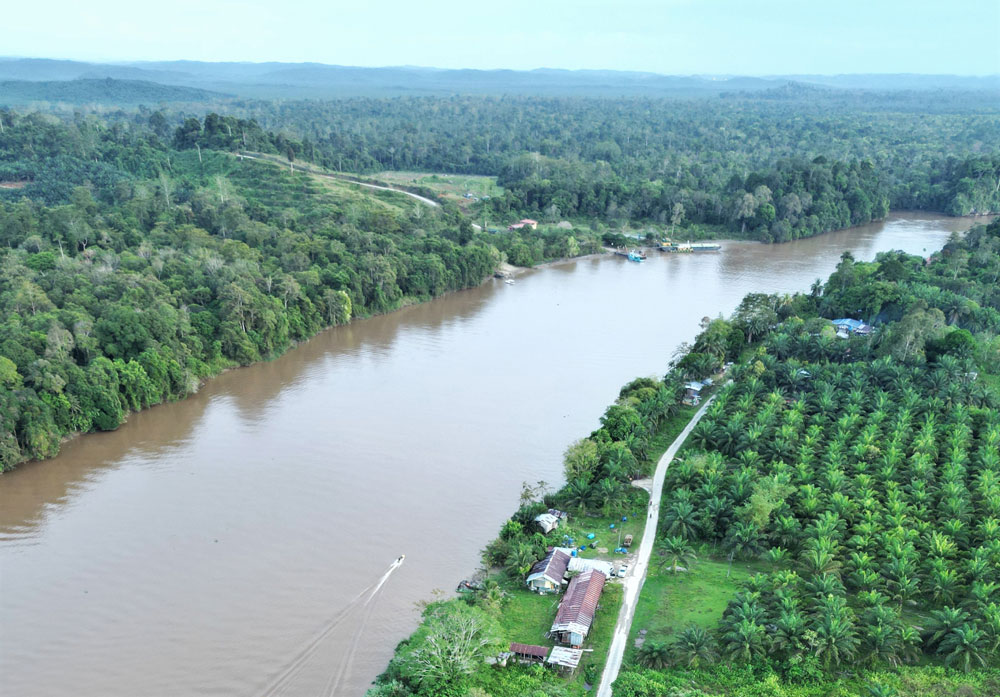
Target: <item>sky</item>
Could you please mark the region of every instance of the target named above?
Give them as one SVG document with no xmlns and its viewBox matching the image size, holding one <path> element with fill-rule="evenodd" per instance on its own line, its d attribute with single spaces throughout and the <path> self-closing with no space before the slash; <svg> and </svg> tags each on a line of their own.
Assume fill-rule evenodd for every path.
<svg viewBox="0 0 1000 697">
<path fill-rule="evenodd" d="M 866 73 L 913 73 L 979 75 L 1000 73 L 1000 0 L 572 0 L 504 0 L 497 2 L 442 0 L 353 0 L 172 0 L 166 3 L 129 0 L 46 0 L 7 3 L 0 17 L 0 55 L 115 62 L 153 60 L 252 61 L 316 62 L 360 66 L 414 65 L 440 68 L 517 69 L 549 68 L 633 70 L 670 74 L 729 74 L 752 75 Z"/>
</svg>

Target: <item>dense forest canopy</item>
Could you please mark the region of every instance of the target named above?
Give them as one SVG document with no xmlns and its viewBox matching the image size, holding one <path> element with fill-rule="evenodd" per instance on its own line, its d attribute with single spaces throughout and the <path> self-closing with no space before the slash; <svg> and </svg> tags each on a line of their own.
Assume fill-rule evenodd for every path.
<svg viewBox="0 0 1000 697">
<path fill-rule="evenodd" d="M 599 233 L 554 229 L 535 233 L 480 233 L 452 204 L 433 210 L 392 194 L 377 195 L 320 180 L 293 167 L 304 161 L 335 172 L 369 174 L 393 168 L 496 175 L 503 192 L 476 204 L 485 218 L 515 219 L 526 214 L 552 224 L 566 218 L 587 221 L 586 228 L 627 228 L 630 223 L 657 223 L 674 235 L 733 235 L 779 242 L 882 218 L 891 207 L 924 208 L 962 214 L 1000 210 L 1000 116 L 986 93 L 872 93 L 861 103 L 850 93 L 798 88 L 771 91 L 760 99 L 737 93 L 707 99 L 464 97 L 277 102 L 227 100 L 228 113 L 165 105 L 160 109 L 24 113 L 0 107 L 0 300 L 3 304 L 0 349 L 16 399 L 5 397 L 3 466 L 55 453 L 61 434 L 118 426 L 127 411 L 185 394 L 220 368 L 273 356 L 325 326 L 478 283 L 504 258 L 522 265 L 596 250 Z M 289 170 L 238 156 L 248 151 L 274 154 Z"/>
<path fill-rule="evenodd" d="M 302 143 L 301 157 L 340 171 L 420 170 L 497 175 L 507 194 L 492 199 L 487 206 L 495 214 L 531 214 L 554 221 L 562 217 L 596 218 L 612 224 L 644 222 L 705 224 L 718 234 L 742 234 L 768 241 L 784 241 L 881 218 L 891 208 L 925 209 L 960 215 L 1000 211 L 1000 118 L 993 93 L 848 93 L 807 90 L 778 91 L 769 99 L 739 93 L 705 100 L 487 97 L 356 99 L 330 102 L 240 103 L 236 110 L 266 127 L 291 134 Z"/>
<path fill-rule="evenodd" d="M 202 379 L 226 367 L 273 357 L 323 328 L 479 283 L 494 271 L 502 258 L 498 248 L 475 233 L 455 208 L 432 208 L 391 192 L 364 192 L 346 182 L 326 182 L 307 174 L 205 148 L 176 150 L 167 144 L 176 139 L 184 146 L 185 130 L 161 128 L 156 118 L 142 129 L 83 117 L 70 125 L 37 113 L 23 117 L 7 112 L 0 137 L 0 181 L 19 185 L 0 191 L 0 470 L 26 459 L 53 456 L 63 434 L 117 428 L 128 412 L 191 393 Z M 530 240 L 529 264 L 547 253 L 546 239 Z M 284 140 L 256 130 L 256 136 L 274 149 Z M 214 120 L 210 117 L 197 138 L 210 138 Z M 517 233 L 494 241 L 519 245 Z"/>
</svg>

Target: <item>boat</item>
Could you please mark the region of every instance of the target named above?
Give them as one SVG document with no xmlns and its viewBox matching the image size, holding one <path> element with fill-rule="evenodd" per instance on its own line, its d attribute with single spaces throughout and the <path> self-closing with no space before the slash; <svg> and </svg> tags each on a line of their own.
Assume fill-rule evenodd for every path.
<svg viewBox="0 0 1000 697">
<path fill-rule="evenodd" d="M 669 241 L 660 242 L 658 249 L 665 252 L 688 253 L 714 251 L 718 251 L 722 248 L 720 244 L 714 243 L 677 243 Z"/>
<path fill-rule="evenodd" d="M 632 261 L 639 262 L 643 261 L 646 258 L 644 253 L 639 250 L 633 249 L 628 252 L 628 259 Z"/>
<path fill-rule="evenodd" d="M 514 279 L 508 278 L 507 277 L 504 281 L 504 283 L 508 285 L 512 285 L 515 283 Z"/>
</svg>

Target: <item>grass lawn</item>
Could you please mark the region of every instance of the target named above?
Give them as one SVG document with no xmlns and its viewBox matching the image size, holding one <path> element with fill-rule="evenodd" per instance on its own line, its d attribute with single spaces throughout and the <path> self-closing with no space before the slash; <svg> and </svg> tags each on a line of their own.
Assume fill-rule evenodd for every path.
<svg viewBox="0 0 1000 697">
<path fill-rule="evenodd" d="M 665 641 L 691 623 L 707 628 L 715 628 L 729 602 L 738 590 L 743 581 L 755 573 L 769 571 L 770 565 L 761 561 L 745 562 L 733 561 L 731 572 L 727 579 L 728 562 L 699 554 L 699 560 L 690 571 L 674 573 L 657 570 L 655 551 L 647 578 L 640 593 L 626 651 L 625 663 L 631 663 L 635 653 L 634 643 L 639 631 L 646 628 L 645 641 Z"/>
<path fill-rule="evenodd" d="M 552 626 L 562 594 L 539 594 L 531 592 L 521 583 L 497 577 L 507 594 L 507 600 L 499 619 L 506 639 L 511 642 L 550 646 L 556 645 L 545 636 Z"/>
</svg>

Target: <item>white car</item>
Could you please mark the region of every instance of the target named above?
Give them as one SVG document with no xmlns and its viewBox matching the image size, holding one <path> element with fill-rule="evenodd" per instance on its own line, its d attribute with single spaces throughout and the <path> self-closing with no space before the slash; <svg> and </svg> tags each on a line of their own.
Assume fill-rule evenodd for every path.
<svg viewBox="0 0 1000 697">
<path fill-rule="evenodd" d="M 624 577 L 626 574 L 628 568 L 627 565 L 623 564 L 621 565 L 620 565 L 617 571 L 617 576 L 620 577 Z"/>
</svg>

